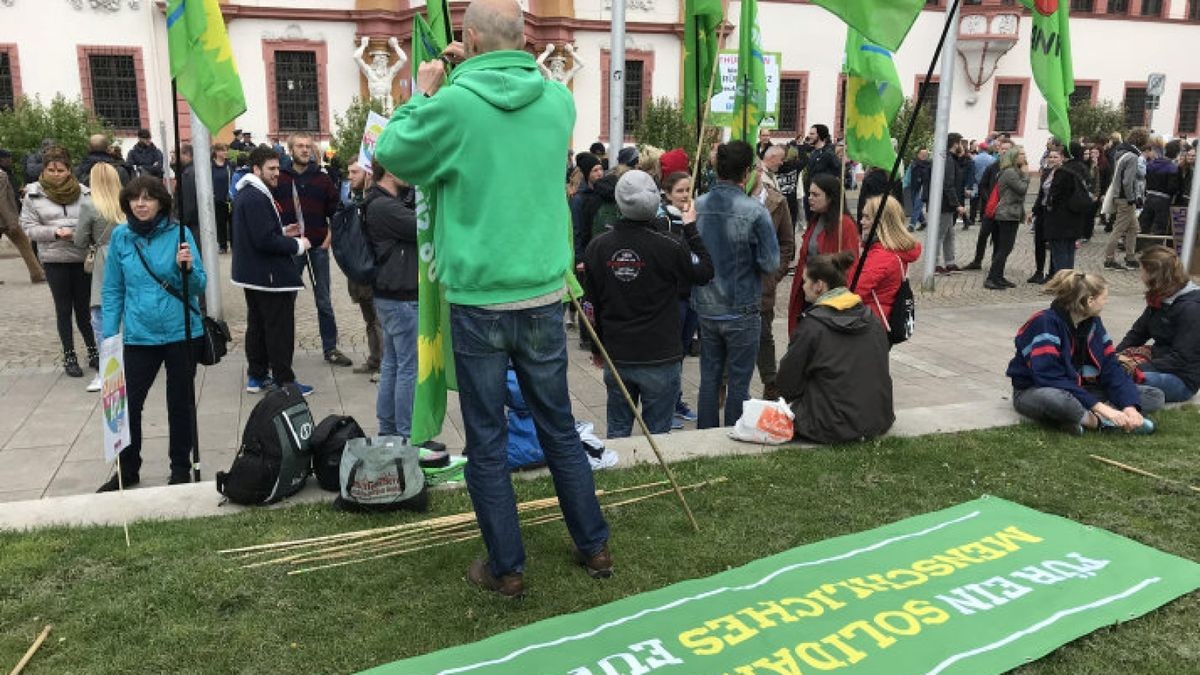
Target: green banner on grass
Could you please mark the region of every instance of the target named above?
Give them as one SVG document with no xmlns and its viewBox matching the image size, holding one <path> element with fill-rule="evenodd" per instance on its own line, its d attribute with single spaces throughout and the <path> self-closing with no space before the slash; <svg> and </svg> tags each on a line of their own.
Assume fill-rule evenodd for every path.
<svg viewBox="0 0 1200 675">
<path fill-rule="evenodd" d="M 976 674 L 1005 672 L 1098 628 L 1134 618 L 1200 586 L 1200 566 L 1107 532 L 995 498 L 985 498 L 864 532 L 807 545 L 704 579 L 688 581 L 579 613 L 549 619 L 478 642 L 387 665 L 370 671 L 379 675 L 485 673 L 596 675 L 724 673 L 730 675 L 837 673 L 877 673 Z"/>
</svg>

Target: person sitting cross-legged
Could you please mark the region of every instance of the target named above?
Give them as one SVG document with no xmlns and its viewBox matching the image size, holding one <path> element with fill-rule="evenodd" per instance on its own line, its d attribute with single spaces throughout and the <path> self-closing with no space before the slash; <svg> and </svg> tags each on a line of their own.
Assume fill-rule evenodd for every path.
<svg viewBox="0 0 1200 675">
<path fill-rule="evenodd" d="M 1084 429 L 1117 428 L 1136 433 L 1152 433 L 1155 425 L 1142 414 L 1155 411 L 1165 404 L 1162 390 L 1136 385 L 1119 363 L 1114 346 L 1100 318 L 1108 297 L 1107 283 L 1101 276 L 1073 270 L 1060 270 L 1047 282 L 1045 291 L 1055 297 L 1051 306 L 1034 314 L 1019 330 L 1015 339 L 1016 353 L 1005 372 L 1014 385 L 1013 404 L 1017 412 L 1038 422 L 1059 427 L 1075 435 L 1083 435 Z"/>
</svg>

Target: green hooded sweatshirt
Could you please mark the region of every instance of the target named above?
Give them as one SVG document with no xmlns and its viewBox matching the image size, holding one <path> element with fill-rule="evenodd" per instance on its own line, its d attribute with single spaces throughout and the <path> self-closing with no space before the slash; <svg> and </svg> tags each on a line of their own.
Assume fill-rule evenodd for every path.
<svg viewBox="0 0 1200 675">
<path fill-rule="evenodd" d="M 573 97 L 564 85 L 543 79 L 531 54 L 519 51 L 496 51 L 472 57 L 455 69 L 447 82 L 432 98 L 417 94 L 397 110 L 377 142 L 374 158 L 396 177 L 437 194 L 434 240 L 437 272 L 450 303 L 472 306 L 519 302 L 563 289 L 565 275 L 573 260 L 566 228 L 570 222 L 563 178 L 564 157 L 576 117 Z"/>
</svg>

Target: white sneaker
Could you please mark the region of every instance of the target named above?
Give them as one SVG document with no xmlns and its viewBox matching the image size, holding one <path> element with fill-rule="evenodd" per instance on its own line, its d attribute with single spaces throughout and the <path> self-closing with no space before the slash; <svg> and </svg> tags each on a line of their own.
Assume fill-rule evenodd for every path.
<svg viewBox="0 0 1200 675">
<path fill-rule="evenodd" d="M 98 373 L 88 385 L 87 384 L 86 391 L 89 392 L 97 392 L 101 391 L 102 387 L 102 378 Z"/>
</svg>

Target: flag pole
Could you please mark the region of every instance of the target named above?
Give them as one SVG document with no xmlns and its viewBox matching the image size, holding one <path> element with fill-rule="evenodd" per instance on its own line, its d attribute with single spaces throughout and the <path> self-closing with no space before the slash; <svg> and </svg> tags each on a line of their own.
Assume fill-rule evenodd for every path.
<svg viewBox="0 0 1200 675">
<path fill-rule="evenodd" d="M 185 367 L 189 375 L 186 379 L 189 405 L 189 414 L 192 467 L 192 482 L 200 482 L 201 478 L 199 454 L 197 408 L 195 398 L 195 357 L 191 341 L 190 315 L 191 311 L 189 289 L 190 267 L 182 267 L 181 274 L 183 316 L 185 343 Z M 172 78 L 172 104 L 174 124 L 174 140 L 177 171 L 175 186 L 175 198 L 177 206 L 179 245 L 186 243 L 185 227 L 183 220 L 186 196 L 182 181 L 183 172 L 179 115 L 179 101 L 176 78 Z M 193 156 L 193 168 L 195 163 Z"/>
<path fill-rule="evenodd" d="M 625 47 L 625 0 L 612 0 L 611 19 L 609 114 L 609 143 L 608 154 L 613 160 L 609 165 L 615 168 L 617 156 L 624 143 L 625 130 L 624 125 Z"/>
<path fill-rule="evenodd" d="M 695 91 L 697 97 L 695 115 L 695 119 L 697 130 L 697 137 L 702 144 L 703 134 L 703 127 L 705 119 L 705 113 L 702 109 L 700 96 L 702 91 L 702 88 L 699 53 L 693 55 L 694 64 L 693 71 L 693 76 Z M 694 47 L 698 47 L 701 23 L 700 16 L 693 16 L 693 30 L 696 37 Z M 715 72 L 716 68 L 716 64 L 712 64 L 714 65 L 713 71 Z M 709 92 L 711 96 L 711 84 L 710 84 Z M 718 61 L 719 59 L 719 47 L 718 49 Z"/>
<path fill-rule="evenodd" d="M 916 122 L 922 109 L 935 68 L 944 48 L 950 29 L 954 26 L 960 0 L 952 0 L 946 18 L 941 35 L 919 90 L 917 98 L 900 145 L 875 217 L 867 237 L 863 242 L 863 250 L 856 267 L 850 287 L 851 292 L 855 289 L 861 275 L 870 248 L 875 239 L 884 208 L 892 193 L 903 157 L 909 146 Z"/>
<path fill-rule="evenodd" d="M 724 18 L 722 18 L 718 31 L 717 57 L 713 64 L 710 75 L 707 91 L 707 95 L 703 100 L 703 111 L 698 137 L 696 153 L 694 159 L 694 169 L 691 182 L 691 196 L 689 201 L 694 200 L 698 185 L 703 149 L 705 141 L 705 129 L 711 109 L 711 99 L 715 85 L 716 76 L 720 66 L 720 47 L 725 37 L 724 30 Z"/>
</svg>

